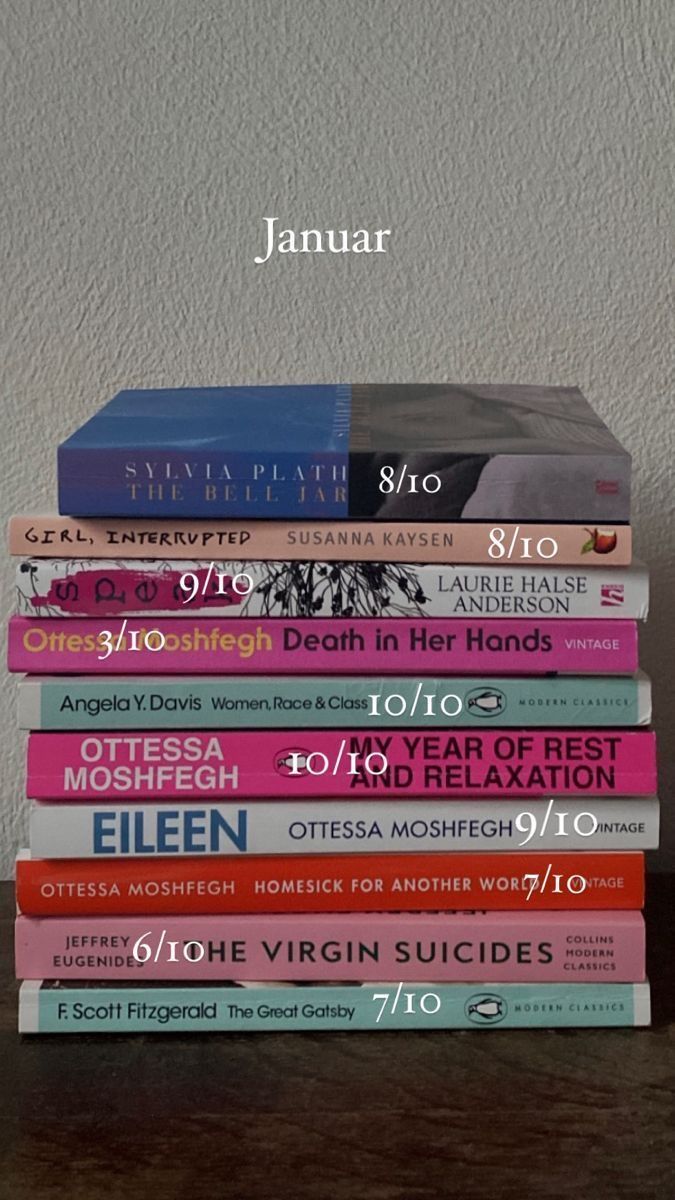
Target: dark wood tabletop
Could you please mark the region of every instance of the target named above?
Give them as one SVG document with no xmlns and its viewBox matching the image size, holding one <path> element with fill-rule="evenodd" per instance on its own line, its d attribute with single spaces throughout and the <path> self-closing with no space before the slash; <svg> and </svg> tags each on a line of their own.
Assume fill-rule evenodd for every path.
<svg viewBox="0 0 675 1200">
<path fill-rule="evenodd" d="M 336 1033 L 326 1034 L 91 1036 L 18 1037 L 11 948 L 12 886 L 2 885 L 2 997 L 0 1019 L 2 1093 L 0 1195 L 8 1200 L 62 1197 L 71 1200 L 197 1200 L 434 1200 L 445 1196 L 464 1200 L 564 1200 L 672 1200 L 675 1187 L 675 880 L 650 877 L 648 923 L 655 1024 L 651 1030 Z"/>
</svg>

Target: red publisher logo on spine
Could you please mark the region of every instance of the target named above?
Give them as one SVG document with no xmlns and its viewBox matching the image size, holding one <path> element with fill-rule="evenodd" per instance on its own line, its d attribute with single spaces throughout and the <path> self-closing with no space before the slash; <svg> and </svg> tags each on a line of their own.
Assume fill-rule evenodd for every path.
<svg viewBox="0 0 675 1200">
<path fill-rule="evenodd" d="M 621 606 L 624 602 L 624 584 L 608 584 L 606 585 L 601 585 L 601 607 L 616 606 Z"/>
</svg>

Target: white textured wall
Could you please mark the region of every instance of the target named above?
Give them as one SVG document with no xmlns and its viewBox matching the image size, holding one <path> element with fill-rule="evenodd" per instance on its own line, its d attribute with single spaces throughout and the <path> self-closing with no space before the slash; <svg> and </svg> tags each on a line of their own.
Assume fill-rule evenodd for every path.
<svg viewBox="0 0 675 1200">
<path fill-rule="evenodd" d="M 0 324 L 2 328 L 3 484 L 6 512 L 53 508 L 55 444 L 121 387 L 260 382 L 359 380 L 504 380 L 579 384 L 634 455 L 636 544 L 654 571 L 653 616 L 643 642 L 644 662 L 654 675 L 670 862 L 675 856 L 672 811 L 675 691 L 673 680 L 673 362 L 672 125 L 675 7 L 671 0 L 250 0 L 20 0 L 0 0 L 1 248 Z M 299 227 L 391 227 L 390 252 L 381 256 L 295 256 L 256 266 L 264 214 Z M 15 730 L 14 685 L 0 690 L 4 759 L 3 831 L 6 871 L 23 833 L 23 740 Z M 12 607 L 7 563 L 4 611 Z"/>
</svg>

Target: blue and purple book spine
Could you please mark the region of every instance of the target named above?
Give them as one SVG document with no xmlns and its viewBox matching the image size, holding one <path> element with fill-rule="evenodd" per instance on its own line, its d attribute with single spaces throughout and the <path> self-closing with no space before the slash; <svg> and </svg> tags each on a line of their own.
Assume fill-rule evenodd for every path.
<svg viewBox="0 0 675 1200">
<path fill-rule="evenodd" d="M 452 521 L 579 522 L 593 531 L 630 521 L 630 459 L 577 389 L 518 386 L 431 384 L 337 384 L 122 391 L 58 448 L 59 511 L 70 516 L 266 519 L 356 519 L 384 521 Z"/>
<path fill-rule="evenodd" d="M 350 388 L 337 385 L 300 388 L 272 387 L 263 388 L 191 389 L 122 392 L 58 448 L 59 512 L 93 516 L 217 516 L 334 518 L 348 516 L 348 480 Z"/>
</svg>

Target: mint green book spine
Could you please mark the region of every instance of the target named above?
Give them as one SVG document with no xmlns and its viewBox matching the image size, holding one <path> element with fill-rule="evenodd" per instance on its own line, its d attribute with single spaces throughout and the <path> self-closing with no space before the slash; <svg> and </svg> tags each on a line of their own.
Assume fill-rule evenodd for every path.
<svg viewBox="0 0 675 1200">
<path fill-rule="evenodd" d="M 625 727 L 648 724 L 651 713 L 651 687 L 645 674 L 633 676 L 425 677 L 276 676 L 272 677 L 133 677 L 117 676 L 24 678 L 19 689 L 19 727 L 47 730 L 179 729 L 370 728 L 511 726 L 516 727 L 608 726 Z"/>
<path fill-rule="evenodd" d="M 143 987 L 95 984 L 90 987 L 39 981 L 22 984 L 19 1006 L 19 1032 L 27 1034 L 63 1033 L 242 1032 L 512 1029 L 614 1027 L 644 1026 L 650 1023 L 649 984 L 531 984 L 489 985 L 379 984 L 299 985 L 278 984 L 206 986 L 192 985 Z"/>
</svg>

